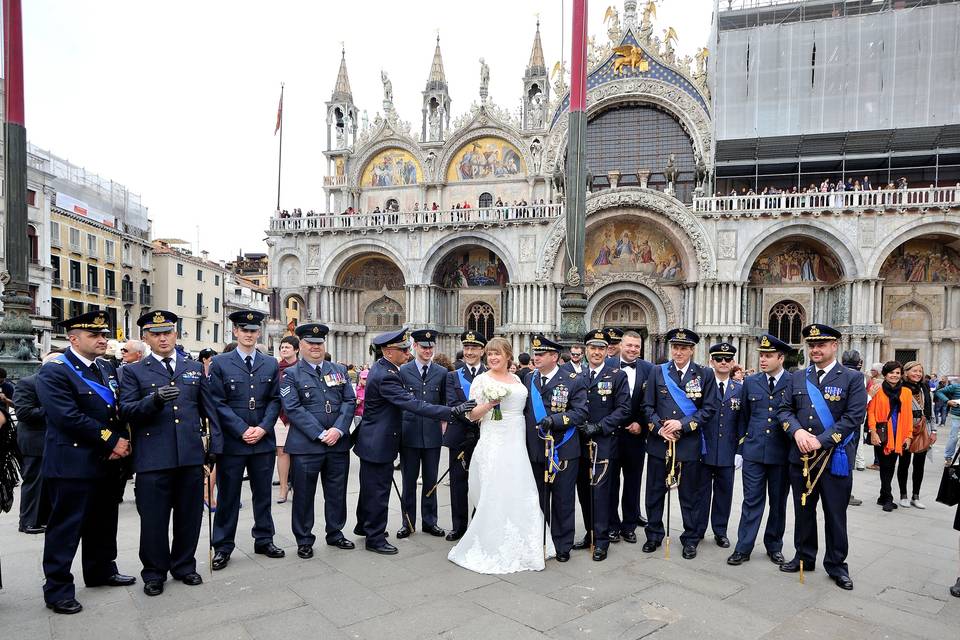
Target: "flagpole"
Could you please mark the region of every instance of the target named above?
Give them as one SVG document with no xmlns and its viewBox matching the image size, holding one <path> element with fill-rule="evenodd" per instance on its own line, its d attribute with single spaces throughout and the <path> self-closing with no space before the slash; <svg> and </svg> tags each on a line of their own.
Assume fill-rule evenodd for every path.
<svg viewBox="0 0 960 640">
<path fill-rule="evenodd" d="M 279 144 L 278 161 L 277 199 L 276 210 L 280 211 L 281 178 L 282 172 L 282 149 L 283 127 L 283 116 L 282 112 L 283 108 L 283 103 L 284 83 L 281 83 L 281 88 L 280 105 L 278 111 Z"/>
</svg>

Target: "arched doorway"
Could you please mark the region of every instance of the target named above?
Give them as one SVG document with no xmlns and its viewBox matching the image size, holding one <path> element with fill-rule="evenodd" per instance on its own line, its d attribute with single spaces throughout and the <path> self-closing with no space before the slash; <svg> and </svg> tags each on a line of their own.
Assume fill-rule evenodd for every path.
<svg viewBox="0 0 960 640">
<path fill-rule="evenodd" d="M 284 309 L 284 318 L 287 335 L 293 335 L 294 330 L 302 321 L 305 312 L 303 299 L 297 295 L 291 295 L 286 298 Z"/>
<path fill-rule="evenodd" d="M 406 307 L 407 295 L 405 277 L 397 264 L 385 254 L 374 251 L 367 251 L 358 254 L 345 261 L 335 275 L 335 287 L 330 287 L 325 297 L 331 313 L 329 321 L 342 325 L 363 326 L 360 330 L 335 331 L 330 340 L 338 348 L 337 352 L 344 361 L 362 362 L 367 360 L 367 346 L 374 335 L 403 325 L 407 319 Z"/>
<path fill-rule="evenodd" d="M 458 333 L 466 329 L 484 332 L 489 329 L 491 337 L 495 327 L 502 324 L 504 295 L 509 282 L 509 276 L 505 263 L 495 251 L 479 245 L 462 245 L 452 250 L 441 258 L 433 271 L 432 282 L 437 288 L 432 308 L 436 318 L 435 323 L 441 326 L 449 326 L 451 332 L 455 329 Z"/>
<path fill-rule="evenodd" d="M 496 326 L 494 309 L 491 305 L 485 302 L 478 302 L 469 306 L 465 321 L 465 329 L 469 331 L 473 331 L 484 336 L 488 340 L 494 336 Z"/>
</svg>

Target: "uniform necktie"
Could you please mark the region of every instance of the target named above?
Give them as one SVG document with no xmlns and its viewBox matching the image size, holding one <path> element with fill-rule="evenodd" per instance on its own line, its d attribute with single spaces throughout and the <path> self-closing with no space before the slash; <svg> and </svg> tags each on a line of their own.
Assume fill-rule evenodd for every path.
<svg viewBox="0 0 960 640">
<path fill-rule="evenodd" d="M 771 395 L 772 394 L 774 393 L 775 385 L 775 378 L 771 375 L 768 380 L 769 391 Z"/>
<path fill-rule="evenodd" d="M 476 371 L 474 367 L 469 367 L 470 374 L 471 378 L 475 377 L 476 373 Z"/>
<path fill-rule="evenodd" d="M 816 373 L 818 386 L 819 386 L 826 371 L 822 369 L 818 369 Z"/>
<path fill-rule="evenodd" d="M 171 378 L 174 376 L 174 370 L 172 364 L 172 358 L 168 357 L 164 357 L 162 361 Z"/>
<path fill-rule="evenodd" d="M 91 372 L 97 381 L 101 384 L 103 384 L 103 379 L 98 365 L 94 362 L 95 363 L 91 363 L 90 368 Z"/>
<path fill-rule="evenodd" d="M 590 382 L 592 386 L 596 376 L 596 372 L 593 370 L 591 370 L 590 373 Z"/>
<path fill-rule="evenodd" d="M 315 368 L 317 374 L 322 380 L 323 378 L 322 367 L 322 363 L 321 365 L 317 365 Z"/>
<path fill-rule="evenodd" d="M 724 395 L 724 382 L 720 381 L 722 382 L 719 382 L 719 390 L 721 398 L 722 399 Z"/>
<path fill-rule="evenodd" d="M 548 378 L 544 375 L 542 375 L 541 378 L 541 389 L 545 387 L 547 383 Z"/>
<path fill-rule="evenodd" d="M 252 365 L 253 357 L 250 355 L 248 355 L 244 358 L 248 372 L 252 372 Z"/>
<path fill-rule="evenodd" d="M 421 377 L 422 381 L 425 381 L 427 376 L 428 369 L 428 365 L 424 365 L 422 368 Z"/>
</svg>

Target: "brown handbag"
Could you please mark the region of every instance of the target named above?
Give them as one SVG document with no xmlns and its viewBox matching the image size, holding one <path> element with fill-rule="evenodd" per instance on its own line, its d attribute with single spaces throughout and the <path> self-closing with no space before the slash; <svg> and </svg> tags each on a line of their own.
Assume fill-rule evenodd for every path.
<svg viewBox="0 0 960 640">
<path fill-rule="evenodd" d="M 914 420 L 913 430 L 911 442 L 908 449 L 912 453 L 921 453 L 925 452 L 932 446 L 931 437 L 927 429 L 926 416 L 922 416 L 918 419 Z"/>
</svg>

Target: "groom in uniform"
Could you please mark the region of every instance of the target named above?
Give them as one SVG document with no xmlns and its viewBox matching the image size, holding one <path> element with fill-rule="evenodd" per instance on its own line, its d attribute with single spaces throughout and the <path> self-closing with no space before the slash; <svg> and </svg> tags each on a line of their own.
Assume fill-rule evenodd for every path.
<svg viewBox="0 0 960 640">
<path fill-rule="evenodd" d="M 544 517 L 550 522 L 558 562 L 568 562 L 575 535 L 575 494 L 580 448 L 577 427 L 588 419 L 586 377 L 558 368 L 560 345 L 539 334 L 533 337 L 532 346 L 535 368 L 527 378 L 528 394 L 525 409 L 527 446 L 543 509 L 546 505 L 548 496 L 552 504 L 549 512 L 545 509 Z"/>
</svg>

